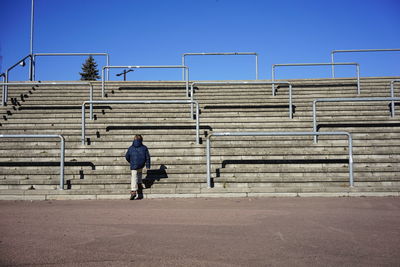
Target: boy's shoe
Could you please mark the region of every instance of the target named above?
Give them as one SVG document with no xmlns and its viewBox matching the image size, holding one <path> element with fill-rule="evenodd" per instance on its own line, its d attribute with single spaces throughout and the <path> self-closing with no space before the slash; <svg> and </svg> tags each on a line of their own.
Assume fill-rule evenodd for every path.
<svg viewBox="0 0 400 267">
<path fill-rule="evenodd" d="M 131 191 L 131 193 L 130 200 L 134 200 L 136 197 L 136 191 Z"/>
</svg>

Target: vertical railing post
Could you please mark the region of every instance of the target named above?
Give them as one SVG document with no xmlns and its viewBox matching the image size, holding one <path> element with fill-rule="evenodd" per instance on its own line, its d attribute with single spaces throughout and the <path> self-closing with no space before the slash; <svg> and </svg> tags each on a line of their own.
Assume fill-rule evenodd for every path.
<svg viewBox="0 0 400 267">
<path fill-rule="evenodd" d="M 107 52 L 106 59 L 106 66 L 110 66 L 109 55 Z M 109 81 L 109 73 L 110 69 L 107 69 L 107 81 Z"/>
<path fill-rule="evenodd" d="M 190 100 L 192 101 L 190 107 L 191 105 L 191 111 L 190 115 L 193 120 L 193 105 L 194 95 L 193 97 L 194 91 L 194 83 L 191 84 L 190 95 Z"/>
<path fill-rule="evenodd" d="M 102 71 L 102 98 L 106 97 L 105 96 L 105 90 L 104 86 L 105 88 L 104 75 L 104 71 L 106 67 L 107 66 L 103 66 Z"/>
<path fill-rule="evenodd" d="M 332 50 L 331 55 L 331 59 L 332 67 L 331 65 L 332 71 L 332 78 L 335 78 L 335 65 L 333 65 L 334 63 L 334 53 Z"/>
<path fill-rule="evenodd" d="M 85 101 L 82 105 L 81 110 L 81 141 L 82 145 L 85 145 L 85 103 L 86 103 Z"/>
<path fill-rule="evenodd" d="M 317 100 L 313 100 L 313 132 L 318 132 L 317 127 L 316 110 L 316 106 Z M 316 134 L 314 137 L 314 144 L 316 144 L 318 142 L 318 138 Z"/>
<path fill-rule="evenodd" d="M 36 79 L 36 58 L 35 54 L 33 54 L 31 55 L 32 67 L 32 81 L 35 81 Z"/>
<path fill-rule="evenodd" d="M 93 120 L 93 102 L 92 104 L 93 98 L 93 84 L 89 82 L 90 87 L 90 91 L 89 100 L 91 101 L 90 104 L 90 120 Z"/>
<path fill-rule="evenodd" d="M 185 66 L 185 56 L 183 53 L 182 58 L 182 66 Z M 184 69 L 182 71 L 182 79 L 185 80 L 185 73 L 186 73 Z"/>
<path fill-rule="evenodd" d="M 211 156 L 211 152 L 210 141 L 211 135 L 209 135 L 206 140 L 206 153 L 207 175 L 207 182 L 208 188 L 210 188 L 212 187 L 211 178 L 211 159 L 210 161 Z"/>
<path fill-rule="evenodd" d="M 289 82 L 289 118 L 292 119 L 293 119 L 293 112 L 292 97 L 292 86 Z"/>
<path fill-rule="evenodd" d="M 357 93 L 359 96 L 361 92 L 360 89 L 361 91 L 360 86 L 360 67 L 358 63 L 356 65 L 357 84 Z"/>
<path fill-rule="evenodd" d="M 196 103 L 196 143 L 199 144 L 200 144 L 200 139 L 199 134 L 200 128 L 199 124 L 200 124 L 199 108 L 199 104 L 198 102 L 194 102 Z"/>
<path fill-rule="evenodd" d="M 272 83 L 272 96 L 275 96 L 275 86 L 274 82 L 275 78 L 275 65 L 272 65 L 271 81 Z"/>
<path fill-rule="evenodd" d="M 5 104 L 5 97 L 4 99 L 5 93 L 5 86 L 7 85 L 3 84 L 2 89 L 2 95 L 1 106 L 4 106 Z M 3 77 L 3 83 L 6 83 L 6 75 L 7 74 L 3 73 L 2 72 L 1 77 Z"/>
<path fill-rule="evenodd" d="M 348 140 L 349 164 L 349 175 L 350 179 L 349 184 L 350 182 L 350 187 L 353 187 L 354 185 L 353 168 L 353 154 L 352 149 L 353 151 L 352 144 L 352 138 L 351 134 L 348 134 Z"/>
<path fill-rule="evenodd" d="M 395 115 L 395 103 L 393 99 L 391 102 L 391 116 L 394 117 Z M 395 80 L 393 81 L 391 81 L 390 88 L 390 96 L 393 97 L 394 97 L 394 84 Z"/>
<path fill-rule="evenodd" d="M 61 134 L 60 137 L 60 147 L 61 145 L 60 152 L 60 183 L 59 188 L 60 190 L 64 190 L 64 170 L 65 152 L 65 140 L 63 136 Z"/>
<path fill-rule="evenodd" d="M 260 79 L 259 78 L 259 66 L 258 55 L 256 52 L 255 56 L 256 66 L 256 80 Z"/>
<path fill-rule="evenodd" d="M 185 68 L 182 69 L 185 71 L 186 75 L 186 94 L 188 98 L 189 94 L 189 69 L 186 65 Z"/>
<path fill-rule="evenodd" d="M 4 96 L 4 106 L 6 106 L 8 101 L 8 85 L 6 85 L 5 88 L 3 98 Z M 6 70 L 5 79 L 5 83 L 9 83 L 9 70 Z"/>
</svg>

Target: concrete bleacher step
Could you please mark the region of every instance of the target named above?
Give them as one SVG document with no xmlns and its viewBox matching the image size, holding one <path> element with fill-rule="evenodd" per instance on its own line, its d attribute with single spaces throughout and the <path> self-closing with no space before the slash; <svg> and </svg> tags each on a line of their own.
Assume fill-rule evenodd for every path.
<svg viewBox="0 0 400 267">
<path fill-rule="evenodd" d="M 312 102 L 314 98 L 335 97 L 389 96 L 390 82 L 394 77 L 381 78 L 363 78 L 361 84 L 361 95 L 357 95 L 354 79 L 325 79 L 293 80 L 293 103 L 295 107 L 294 119 L 288 119 L 288 87 L 282 86 L 278 87 L 276 96 L 271 96 L 271 85 L 195 85 L 194 98 L 200 103 L 201 111 L 200 117 L 202 144 L 194 144 L 194 121 L 189 118 L 189 105 L 95 105 L 96 120 L 90 122 L 88 106 L 86 110 L 86 133 L 91 145 L 81 145 L 81 104 L 89 98 L 88 86 L 27 86 L 15 87 L 10 93 L 14 103 L 0 109 L 3 119 L 0 123 L 1 134 L 33 133 L 64 134 L 66 141 L 66 178 L 71 189 L 63 191 L 55 190 L 59 182 L 57 163 L 59 144 L 54 141 L 48 143 L 36 140 L 29 140 L 0 142 L 0 162 L 11 161 L 15 166 L 21 161 L 25 166 L 1 167 L 0 197 L 20 199 L 85 198 L 125 198 L 129 188 L 129 168 L 125 162 L 123 156 L 134 134 L 143 134 L 152 154 L 155 170 L 161 166 L 168 168 L 160 172 L 169 178 L 154 180 L 151 189 L 145 190 L 145 197 L 188 196 L 244 196 L 270 194 L 300 194 L 337 193 L 345 195 L 367 193 L 400 192 L 398 181 L 400 125 L 399 118 L 390 118 L 388 103 L 324 103 L 318 106 L 318 121 L 321 131 L 350 131 L 353 135 L 355 180 L 357 189 L 348 189 L 348 165 L 342 161 L 347 159 L 347 143 L 344 137 L 339 138 L 324 136 L 319 138 L 320 142 L 314 146 L 311 137 L 297 137 L 283 138 L 277 137 L 213 138 L 212 151 L 213 177 L 219 172 L 220 177 L 215 177 L 215 188 L 207 189 L 205 174 L 205 138 L 208 133 L 222 131 L 312 131 Z M 138 99 L 187 99 L 184 82 L 111 82 L 106 85 L 107 100 Z M 246 163 L 229 164 L 222 168 L 223 161 L 237 161 L 242 160 L 286 161 L 285 163 L 263 164 Z M 101 100 L 101 82 L 94 82 L 94 99 Z M 322 159 L 341 160 L 341 163 L 319 164 L 305 162 Z M 29 162 L 51 162 L 53 166 L 29 166 Z M 292 163 L 293 159 L 304 164 Z"/>
</svg>

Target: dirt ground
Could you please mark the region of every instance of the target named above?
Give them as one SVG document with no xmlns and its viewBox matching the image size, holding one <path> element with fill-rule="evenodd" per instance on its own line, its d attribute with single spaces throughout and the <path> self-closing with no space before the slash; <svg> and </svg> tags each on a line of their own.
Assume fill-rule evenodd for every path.
<svg viewBox="0 0 400 267">
<path fill-rule="evenodd" d="M 266 198 L 224 199 L 170 199 L 71 201 L 0 201 L 0 266 L 194 266 L 400 266 L 400 197 L 369 198 Z"/>
</svg>

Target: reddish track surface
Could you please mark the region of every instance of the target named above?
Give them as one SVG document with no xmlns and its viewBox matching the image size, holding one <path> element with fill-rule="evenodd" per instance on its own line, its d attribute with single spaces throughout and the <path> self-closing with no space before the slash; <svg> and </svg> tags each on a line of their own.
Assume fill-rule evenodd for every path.
<svg viewBox="0 0 400 267">
<path fill-rule="evenodd" d="M 160 199 L 129 201 L 52 201 L 30 202 L 0 201 L 0 266 L 12 265 L 79 266 L 400 266 L 400 198 L 262 198 L 250 199 Z"/>
</svg>

